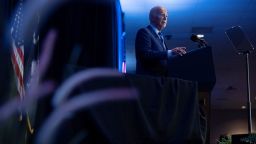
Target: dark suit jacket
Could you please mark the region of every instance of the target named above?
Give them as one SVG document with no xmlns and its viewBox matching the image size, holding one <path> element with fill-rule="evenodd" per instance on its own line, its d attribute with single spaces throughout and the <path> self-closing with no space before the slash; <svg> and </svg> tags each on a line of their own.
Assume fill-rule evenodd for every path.
<svg viewBox="0 0 256 144">
<path fill-rule="evenodd" d="M 161 43 L 161 41 L 158 36 L 154 31 L 152 27 L 151 26 L 147 26 L 146 28 L 142 28 L 137 32 L 135 44 L 136 60 L 136 73 L 139 74 L 157 76 L 167 76 L 167 60 L 168 58 L 167 51 Z M 148 28 L 149 32 L 146 30 Z"/>
</svg>

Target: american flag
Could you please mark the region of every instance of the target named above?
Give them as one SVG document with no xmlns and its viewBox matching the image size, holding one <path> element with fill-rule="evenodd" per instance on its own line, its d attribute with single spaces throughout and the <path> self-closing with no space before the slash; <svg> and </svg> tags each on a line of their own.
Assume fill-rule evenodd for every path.
<svg viewBox="0 0 256 144">
<path fill-rule="evenodd" d="M 23 23 L 23 2 L 24 1 L 20 0 L 18 2 L 17 10 L 12 24 L 11 31 L 12 45 L 11 56 L 12 64 L 14 69 L 17 87 L 19 95 L 21 99 L 23 98 L 25 94 L 24 79 L 24 41 L 21 28 Z"/>
</svg>

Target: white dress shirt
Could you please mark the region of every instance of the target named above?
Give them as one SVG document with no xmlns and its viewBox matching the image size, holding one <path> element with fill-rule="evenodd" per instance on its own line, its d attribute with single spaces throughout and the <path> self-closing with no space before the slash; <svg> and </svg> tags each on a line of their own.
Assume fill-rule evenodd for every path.
<svg viewBox="0 0 256 144">
<path fill-rule="evenodd" d="M 159 38 L 160 39 L 161 39 L 159 35 L 159 32 L 162 32 L 158 30 L 154 25 L 150 24 L 150 25 Z M 164 46 L 167 51 L 168 58 L 172 56 L 173 56 L 173 54 L 172 50 L 168 50 L 165 46 L 164 44 Z"/>
</svg>

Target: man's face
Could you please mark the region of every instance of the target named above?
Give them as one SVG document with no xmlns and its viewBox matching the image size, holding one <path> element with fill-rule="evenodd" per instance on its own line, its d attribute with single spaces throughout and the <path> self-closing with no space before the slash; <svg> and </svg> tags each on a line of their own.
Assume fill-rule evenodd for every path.
<svg viewBox="0 0 256 144">
<path fill-rule="evenodd" d="M 156 26 L 159 30 L 161 30 L 165 28 L 167 24 L 167 20 L 168 16 L 167 11 L 165 8 L 159 8 L 155 13 L 154 18 L 154 22 Z"/>
</svg>

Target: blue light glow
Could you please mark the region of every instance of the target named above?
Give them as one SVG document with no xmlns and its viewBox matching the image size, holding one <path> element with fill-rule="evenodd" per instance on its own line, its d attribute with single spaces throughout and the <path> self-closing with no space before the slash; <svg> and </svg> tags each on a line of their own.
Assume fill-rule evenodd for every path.
<svg viewBox="0 0 256 144">
<path fill-rule="evenodd" d="M 118 0 L 116 4 L 117 20 L 117 39 L 118 43 L 117 41 L 118 45 L 117 43 L 118 63 L 118 68 L 119 72 L 122 72 L 123 68 L 124 55 L 123 51 L 124 53 L 124 48 L 122 36 L 123 32 L 122 23 L 122 17 L 121 15 L 122 11 L 121 6 Z"/>
<path fill-rule="evenodd" d="M 189 8 L 194 5 L 197 1 L 193 0 L 120 0 L 122 7 L 123 11 L 126 12 L 141 12 L 146 10 L 147 11 L 152 7 L 157 5 L 164 6 L 168 9 L 171 9 L 173 11 L 181 10 Z"/>
</svg>

